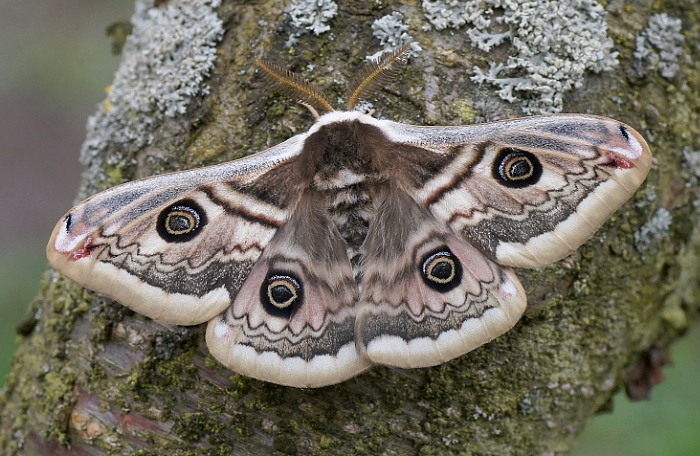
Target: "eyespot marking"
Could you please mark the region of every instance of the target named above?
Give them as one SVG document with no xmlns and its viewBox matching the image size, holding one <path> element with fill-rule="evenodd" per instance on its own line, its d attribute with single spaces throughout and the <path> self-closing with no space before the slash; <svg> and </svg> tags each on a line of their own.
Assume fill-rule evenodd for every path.
<svg viewBox="0 0 700 456">
<path fill-rule="evenodd" d="M 160 213 L 157 222 L 157 232 L 166 242 L 186 242 L 192 239 L 200 233 L 202 228 L 206 225 L 207 221 L 206 215 L 203 209 L 193 200 L 188 199 L 179 201 L 169 206 Z"/>
<path fill-rule="evenodd" d="M 532 153 L 517 149 L 511 148 L 505 148 L 498 153 L 493 165 L 493 175 L 496 180 L 509 187 L 516 188 L 523 188 L 534 184 L 538 182 L 542 173 L 542 166 L 538 158 Z"/>
<path fill-rule="evenodd" d="M 453 289 L 461 283 L 462 268 L 460 262 L 452 252 L 446 247 L 433 252 L 425 257 L 421 264 L 421 275 L 426 285 L 442 293 L 448 292 Z"/>
<path fill-rule="evenodd" d="M 284 273 L 272 273 L 271 271 L 263 282 L 260 291 L 260 298 L 264 308 L 270 315 L 286 318 L 290 318 L 303 302 L 303 288 L 300 281 L 295 278 L 292 274 Z"/>
</svg>

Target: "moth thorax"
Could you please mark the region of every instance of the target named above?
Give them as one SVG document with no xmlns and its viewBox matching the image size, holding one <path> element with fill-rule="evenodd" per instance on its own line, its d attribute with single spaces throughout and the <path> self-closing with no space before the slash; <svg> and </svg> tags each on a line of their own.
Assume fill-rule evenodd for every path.
<svg viewBox="0 0 700 456">
<path fill-rule="evenodd" d="M 299 163 L 299 171 L 301 178 L 308 177 L 320 189 L 325 188 L 320 184 L 324 182 L 337 188 L 353 185 L 367 177 L 385 171 L 394 159 L 393 155 L 394 145 L 378 127 L 355 120 L 348 120 L 329 123 L 320 127 L 305 140 Z"/>
</svg>

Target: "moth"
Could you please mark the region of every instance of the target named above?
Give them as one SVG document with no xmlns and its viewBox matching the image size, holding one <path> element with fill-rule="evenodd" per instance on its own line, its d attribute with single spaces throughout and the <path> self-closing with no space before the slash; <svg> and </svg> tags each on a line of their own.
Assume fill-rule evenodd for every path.
<svg viewBox="0 0 700 456">
<path fill-rule="evenodd" d="M 69 278 L 151 318 L 176 325 L 208 324 L 205 340 L 212 355 L 231 370 L 259 379 L 293 387 L 316 387 L 343 382 L 375 364 L 408 368 L 434 366 L 469 352 L 512 328 L 526 309 L 526 294 L 512 267 L 533 268 L 560 260 L 586 241 L 637 189 L 650 169 L 651 153 L 643 137 L 629 126 L 609 118 L 577 114 L 530 117 L 469 126 L 414 126 L 376 118 L 352 109 L 394 77 L 408 56 L 405 49 L 365 67 L 348 89 L 347 111 L 335 111 L 314 84 L 269 63 L 259 63 L 265 77 L 305 104 L 332 112 L 319 116 L 309 130 L 257 154 L 223 164 L 129 182 L 92 196 L 71 209 L 55 227 L 46 251 L 51 264 Z"/>
</svg>

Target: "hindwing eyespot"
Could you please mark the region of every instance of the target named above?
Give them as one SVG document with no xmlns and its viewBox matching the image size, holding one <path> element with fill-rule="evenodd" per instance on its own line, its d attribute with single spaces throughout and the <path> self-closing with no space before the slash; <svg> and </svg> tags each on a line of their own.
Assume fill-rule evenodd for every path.
<svg viewBox="0 0 700 456">
<path fill-rule="evenodd" d="M 446 292 L 451 290 L 461 283 L 462 268 L 458 258 L 447 248 L 445 247 L 433 252 L 425 257 L 421 265 L 421 275 L 426 285 L 440 292 Z"/>
<path fill-rule="evenodd" d="M 271 315 L 288 318 L 297 310 L 303 301 L 303 289 L 300 281 L 296 279 L 293 275 L 285 273 L 269 273 L 261 287 L 260 293 L 261 301 L 265 310 Z"/>
</svg>

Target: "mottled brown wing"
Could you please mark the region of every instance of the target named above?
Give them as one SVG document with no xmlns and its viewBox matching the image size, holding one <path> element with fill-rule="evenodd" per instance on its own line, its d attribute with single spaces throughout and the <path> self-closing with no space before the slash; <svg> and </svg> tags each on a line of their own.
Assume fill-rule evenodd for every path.
<svg viewBox="0 0 700 456">
<path fill-rule="evenodd" d="M 47 255 L 52 265 L 65 275 L 88 288 L 106 295 L 142 314 L 169 323 L 189 325 L 202 323 L 215 317 L 228 307 L 268 243 L 288 216 L 288 195 L 296 193 L 286 165 L 300 152 L 300 138 L 296 137 L 265 152 L 240 160 L 206 168 L 152 177 L 120 185 L 89 198 L 71 209 L 56 226 L 47 247 Z"/>
<path fill-rule="evenodd" d="M 526 307 L 526 295 L 518 279 L 512 270 L 498 265 L 449 230 L 428 211 L 400 189 L 389 189 L 380 196 L 378 215 L 371 226 L 365 245 L 365 259 L 356 327 L 357 339 L 363 354 L 376 363 L 402 367 L 424 367 L 442 363 L 468 352 L 507 331 L 518 321 Z"/>
<path fill-rule="evenodd" d="M 355 308 L 358 298 L 358 287 L 346 252 L 347 246 L 324 207 L 305 194 L 288 220 L 267 247 L 227 311 L 210 322 L 207 333 L 207 344 L 212 354 L 229 368 L 249 376 L 281 384 L 299 387 L 315 387 L 341 382 L 366 369 L 372 363 L 360 354 L 355 344 Z"/>
<path fill-rule="evenodd" d="M 589 238 L 635 191 L 647 175 L 651 164 L 651 153 L 642 136 L 630 127 L 612 119 L 577 114 L 532 117 L 479 125 L 459 127 L 417 127 L 399 124 L 387 130 L 394 141 L 421 147 L 437 155 L 453 157 L 442 168 L 415 190 L 414 197 L 452 230 L 502 266 L 537 267 L 558 260 L 569 254 Z"/>
</svg>

